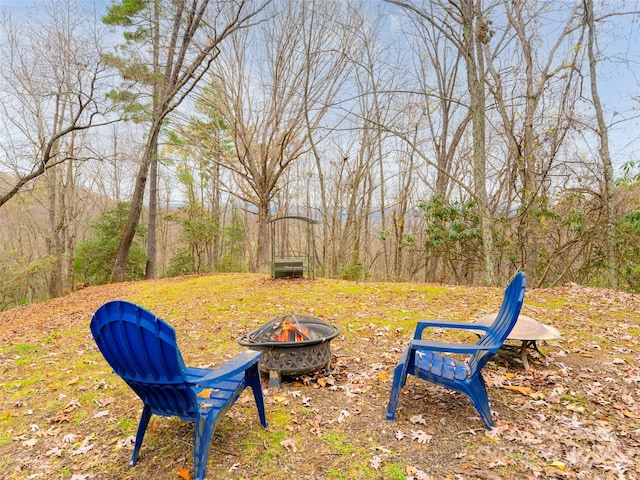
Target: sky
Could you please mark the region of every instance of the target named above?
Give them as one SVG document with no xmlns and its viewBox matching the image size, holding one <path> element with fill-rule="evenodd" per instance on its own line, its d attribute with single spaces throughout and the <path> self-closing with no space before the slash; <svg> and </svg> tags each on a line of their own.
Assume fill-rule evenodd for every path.
<svg viewBox="0 0 640 480">
<path fill-rule="evenodd" d="M 610 122 L 610 149 L 617 167 L 628 161 L 637 162 L 640 166 L 640 119 L 633 116 L 640 114 L 640 29 L 638 25 L 640 18 L 625 16 L 615 17 L 615 24 L 609 23 L 610 29 L 602 28 L 598 33 L 598 45 L 605 53 L 598 69 L 599 90 L 605 109 L 609 112 L 606 120 Z M 13 14 L 28 19 L 28 13 L 32 8 L 45 5 L 51 0 L 0 0 L 0 8 L 6 9 Z M 95 5 L 98 18 L 114 0 L 79 0 L 90 6 Z M 631 1 L 613 0 L 612 5 L 620 4 L 626 12 L 634 8 L 639 9 L 638 0 Z M 385 4 L 379 0 L 368 0 L 381 6 L 386 11 L 394 11 L 397 7 Z M 392 29 L 400 26 L 391 15 L 389 23 Z M 585 90 L 590 87 L 585 83 Z M 591 96 L 588 91 L 584 94 Z"/>
<path fill-rule="evenodd" d="M 24 10 L 34 6 L 42 5 L 47 3 L 51 0 L 0 0 L 0 6 L 8 8 L 10 10 L 15 11 Z M 96 0 L 96 3 L 101 4 L 107 5 L 114 3 L 110 0 Z M 89 4 L 93 4 L 95 2 L 92 0 L 81 0 L 85 3 Z"/>
</svg>

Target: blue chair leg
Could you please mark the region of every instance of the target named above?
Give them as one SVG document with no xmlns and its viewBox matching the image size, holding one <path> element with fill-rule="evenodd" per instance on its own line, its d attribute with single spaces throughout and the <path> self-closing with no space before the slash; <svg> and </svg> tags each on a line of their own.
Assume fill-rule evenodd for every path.
<svg viewBox="0 0 640 480">
<path fill-rule="evenodd" d="M 486 428 L 490 430 L 494 427 L 485 382 L 481 375 L 477 375 L 469 382 L 467 393 L 474 405 L 484 423 Z"/>
<path fill-rule="evenodd" d="M 410 361 L 413 361 L 414 353 L 409 347 L 404 352 L 398 364 L 395 369 L 391 392 L 386 416 L 388 420 L 393 420 L 395 416 L 395 412 L 398 404 L 400 392 L 406 381 L 408 366 Z"/>
<path fill-rule="evenodd" d="M 268 424 L 266 418 L 263 394 L 262 391 L 262 385 L 258 366 L 255 365 L 246 371 L 247 383 L 250 386 L 254 397 L 261 424 L 266 428 Z"/>
<path fill-rule="evenodd" d="M 137 431 L 133 453 L 130 462 L 130 466 L 134 466 L 136 463 L 139 451 L 147 428 L 151 415 L 151 408 L 145 405 L 142 412 Z"/>
<path fill-rule="evenodd" d="M 216 417 L 215 412 L 210 412 L 208 415 L 199 417 L 195 423 L 194 444 L 194 480 L 204 480 L 206 473 L 208 459 L 211 441 L 215 427 L 215 421 Z"/>
</svg>

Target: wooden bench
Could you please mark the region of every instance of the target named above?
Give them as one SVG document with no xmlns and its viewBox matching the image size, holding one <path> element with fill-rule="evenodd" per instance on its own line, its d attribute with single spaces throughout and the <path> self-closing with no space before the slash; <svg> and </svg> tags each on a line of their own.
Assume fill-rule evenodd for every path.
<svg viewBox="0 0 640 480">
<path fill-rule="evenodd" d="M 525 369 L 529 371 L 529 364 L 527 356 L 527 349 L 532 348 L 541 355 L 546 356 L 538 349 L 537 341 L 557 339 L 562 335 L 556 328 L 543 324 L 532 318 L 521 314 L 506 340 L 522 341 L 519 350 L 519 354 Z M 471 322 L 488 327 L 494 322 L 497 314 L 490 314 L 478 319 Z M 485 333 L 476 329 L 475 333 L 481 335 Z"/>
<path fill-rule="evenodd" d="M 274 278 L 297 277 L 302 277 L 304 273 L 305 269 L 303 261 L 299 260 L 293 260 L 291 261 L 278 261 L 274 262 L 273 266 Z"/>
</svg>

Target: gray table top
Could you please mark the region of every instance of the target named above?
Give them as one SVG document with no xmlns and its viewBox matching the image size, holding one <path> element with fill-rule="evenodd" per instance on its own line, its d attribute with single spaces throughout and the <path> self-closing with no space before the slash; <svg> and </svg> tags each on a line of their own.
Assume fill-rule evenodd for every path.
<svg viewBox="0 0 640 480">
<path fill-rule="evenodd" d="M 549 340 L 561 337 L 560 331 L 550 325 L 545 325 L 534 319 L 528 316 L 520 314 L 514 327 L 507 338 L 510 340 L 535 341 L 542 340 Z M 475 323 L 480 325 L 489 326 L 493 323 L 498 313 L 486 315 L 483 317 L 472 321 L 471 323 Z M 478 330 L 479 335 L 485 333 Z"/>
</svg>

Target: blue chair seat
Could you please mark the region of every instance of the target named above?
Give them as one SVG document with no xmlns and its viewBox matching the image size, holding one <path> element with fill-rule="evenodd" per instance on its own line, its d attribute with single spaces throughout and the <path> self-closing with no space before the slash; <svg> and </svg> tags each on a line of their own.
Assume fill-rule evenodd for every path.
<svg viewBox="0 0 640 480">
<path fill-rule="evenodd" d="M 466 363 L 454 358 L 433 352 L 417 350 L 415 357 L 415 368 L 419 371 L 429 372 L 435 376 L 454 381 L 463 381 L 469 377 L 469 369 Z"/>
</svg>

